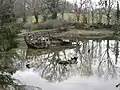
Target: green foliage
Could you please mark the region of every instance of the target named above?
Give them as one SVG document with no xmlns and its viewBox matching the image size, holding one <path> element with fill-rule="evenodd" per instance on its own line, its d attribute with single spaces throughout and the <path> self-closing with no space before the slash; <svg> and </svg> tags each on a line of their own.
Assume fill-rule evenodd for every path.
<svg viewBox="0 0 120 90">
<path fill-rule="evenodd" d="M 5 27 L 1 28 L 5 31 L 1 33 L 0 46 L 1 46 L 0 51 L 5 51 L 10 49 L 14 47 L 17 47 L 17 41 L 15 40 L 17 31 L 17 29 L 15 28 L 18 28 L 11 25 L 9 26 L 8 24 L 7 27 Z"/>
<path fill-rule="evenodd" d="M 0 17 L 1 21 L 0 26 L 0 51 L 5 51 L 17 46 L 17 43 L 15 39 L 17 32 L 18 34 L 20 29 L 18 24 L 16 24 L 16 20 L 15 15 L 13 11 L 13 3 L 14 5 L 13 1 L 9 0 L 5 0 L 7 1 L 1 3 L 2 5 L 0 8 L 1 12 L 0 13 Z M 4 12 L 3 10 L 4 8 Z"/>
<path fill-rule="evenodd" d="M 4 52 L 11 49 L 12 48 L 17 46 L 17 43 L 15 39 L 16 35 L 19 31 L 18 25 L 16 24 L 16 20 L 15 15 L 13 11 L 13 7 L 14 3 L 12 0 L 0 0 L 0 51 L 3 51 Z M 11 76 L 16 70 L 12 67 L 10 66 L 12 66 L 11 63 L 12 63 L 9 57 L 5 55 L 3 58 L 1 53 L 0 56 L 1 54 L 0 61 L 0 88 L 5 88 L 5 90 L 6 90 L 6 88 L 10 85 L 14 84 L 14 80 Z M 10 61 L 9 63 L 7 62 Z"/>
<path fill-rule="evenodd" d="M 3 86 L 6 87 L 9 85 L 12 85 L 14 83 L 12 77 L 11 79 L 11 75 L 4 74 L 0 74 L 0 86 L 3 87 Z"/>
<path fill-rule="evenodd" d="M 12 57 L 11 54 L 9 55 L 3 53 L 1 54 L 0 55 L 0 88 L 4 88 L 6 90 L 6 88 L 10 85 L 14 85 L 14 83 L 15 85 L 14 80 L 11 75 L 13 75 L 13 72 L 14 74 L 16 70 L 12 65 L 13 61 L 12 60 L 13 55 Z"/>
</svg>

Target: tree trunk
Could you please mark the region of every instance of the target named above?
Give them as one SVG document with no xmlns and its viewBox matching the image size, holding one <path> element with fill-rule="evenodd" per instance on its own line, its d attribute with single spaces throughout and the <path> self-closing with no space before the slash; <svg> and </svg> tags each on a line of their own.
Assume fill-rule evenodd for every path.
<svg viewBox="0 0 120 90">
<path fill-rule="evenodd" d="M 92 24 L 94 24 L 94 12 L 93 11 L 91 12 L 92 16 Z"/>
<path fill-rule="evenodd" d="M 88 11 L 87 19 L 87 23 L 90 24 L 90 17 L 91 19 L 90 14 Z"/>
<path fill-rule="evenodd" d="M 80 20 L 80 15 L 78 14 L 76 15 L 77 21 L 78 23 Z"/>
<path fill-rule="evenodd" d="M 107 15 L 107 25 L 110 25 L 110 17 L 111 16 Z"/>
<path fill-rule="evenodd" d="M 24 1 L 24 9 L 23 20 L 24 24 L 27 20 L 26 9 L 26 7 L 25 9 L 26 4 L 25 0 Z"/>
<path fill-rule="evenodd" d="M 64 13 L 62 11 L 61 16 L 62 14 L 62 19 L 64 19 Z"/>
<path fill-rule="evenodd" d="M 48 16 L 47 15 L 43 15 L 43 21 L 47 21 L 48 20 Z"/>
<path fill-rule="evenodd" d="M 116 24 L 119 25 L 119 19 L 120 15 L 119 2 L 117 0 L 117 4 L 116 17 Z"/>
<path fill-rule="evenodd" d="M 36 21 L 34 22 L 38 23 L 39 22 L 38 19 L 38 14 L 35 14 L 34 16 Z"/>
<path fill-rule="evenodd" d="M 23 19 L 24 24 L 26 21 L 27 23 L 27 18 L 24 14 Z"/>
<path fill-rule="evenodd" d="M 85 14 L 83 14 L 83 23 L 86 24 L 87 24 L 87 18 Z"/>
<path fill-rule="evenodd" d="M 119 50 L 119 41 L 118 40 L 114 41 L 116 42 L 115 47 L 115 64 L 119 63 L 118 62 Z"/>
<path fill-rule="evenodd" d="M 52 15 L 52 19 L 57 19 L 57 12 L 53 12 Z"/>
<path fill-rule="evenodd" d="M 99 23 L 102 23 L 102 13 L 100 11 L 99 16 Z"/>
<path fill-rule="evenodd" d="M 4 16 L 2 16 L 1 21 L 1 27 L 3 27 L 4 23 Z"/>
<path fill-rule="evenodd" d="M 102 23 L 102 11 L 100 7 L 99 14 L 99 22 L 97 23 Z"/>
</svg>

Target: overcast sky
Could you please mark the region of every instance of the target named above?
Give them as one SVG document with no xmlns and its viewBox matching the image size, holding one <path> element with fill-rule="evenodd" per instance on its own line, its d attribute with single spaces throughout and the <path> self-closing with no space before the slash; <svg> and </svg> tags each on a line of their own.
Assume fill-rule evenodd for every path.
<svg viewBox="0 0 120 90">
<path fill-rule="evenodd" d="M 72 2 L 76 1 L 74 0 L 68 0 L 66 1 Z M 94 2 L 98 2 L 100 0 L 91 0 Z M 78 0 L 78 1 L 79 1 L 80 0 Z"/>
</svg>

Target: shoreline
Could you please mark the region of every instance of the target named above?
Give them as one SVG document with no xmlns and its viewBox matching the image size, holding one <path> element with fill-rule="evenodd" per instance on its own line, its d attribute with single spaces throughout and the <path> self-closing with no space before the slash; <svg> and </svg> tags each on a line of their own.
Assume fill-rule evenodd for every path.
<svg viewBox="0 0 120 90">
<path fill-rule="evenodd" d="M 49 32 L 50 36 L 62 39 L 68 39 L 74 41 L 75 40 L 79 40 L 77 39 L 82 40 L 80 39 L 85 40 L 83 39 L 92 40 L 101 39 L 106 40 L 104 39 L 116 40 L 116 39 L 120 40 L 119 34 L 118 36 L 115 36 L 113 35 L 114 31 L 106 29 L 101 29 L 91 30 L 87 30 L 73 29 L 69 29 L 68 31 L 64 31 L 60 32 L 56 30 L 46 29 L 48 30 L 35 30 L 37 31 L 34 30 L 29 32 L 25 32 L 18 35 L 18 36 L 22 37 L 20 36 L 24 36 L 28 33 L 35 33 L 39 34 L 39 33 L 44 36 L 46 36 L 45 33 L 48 34 Z"/>
</svg>

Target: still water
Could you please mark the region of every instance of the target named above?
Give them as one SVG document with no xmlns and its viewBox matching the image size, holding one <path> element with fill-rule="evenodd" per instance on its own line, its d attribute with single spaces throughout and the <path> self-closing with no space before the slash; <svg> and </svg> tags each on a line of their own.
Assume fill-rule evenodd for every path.
<svg viewBox="0 0 120 90">
<path fill-rule="evenodd" d="M 5 56 L 5 60 L 9 58 L 9 65 L 11 62 L 11 67 L 13 64 L 13 67 L 17 68 L 17 70 L 14 74 L 13 77 L 20 80 L 24 85 L 28 85 L 32 86 L 39 87 L 43 90 L 119 90 L 119 88 L 116 88 L 116 83 L 117 85 L 120 81 L 120 51 L 119 53 L 120 47 L 120 41 L 118 40 L 85 40 L 81 41 L 78 41 L 79 45 L 60 47 L 55 47 L 50 49 L 40 50 L 35 50 L 24 48 L 18 48 L 13 50 L 11 54 L 9 53 L 8 52 L 7 58 Z M 65 61 L 72 60 L 70 59 L 74 57 L 78 57 L 77 62 L 78 63 L 69 64 L 65 65 L 57 63 L 57 60 Z M 29 64 L 29 68 L 26 67 L 26 64 Z"/>
</svg>

